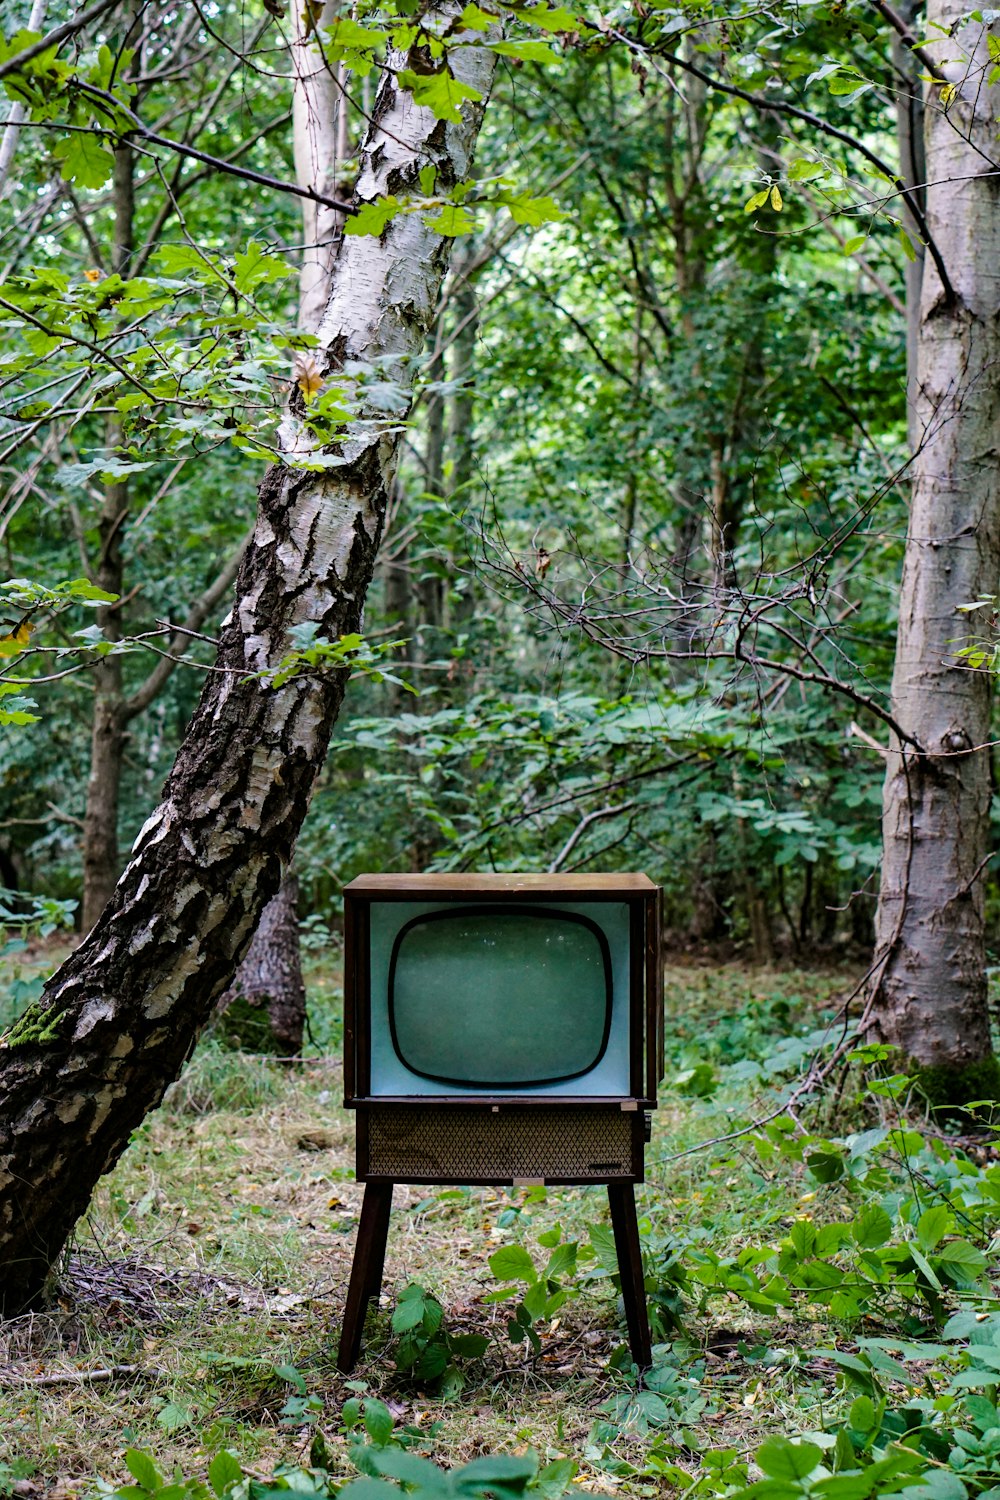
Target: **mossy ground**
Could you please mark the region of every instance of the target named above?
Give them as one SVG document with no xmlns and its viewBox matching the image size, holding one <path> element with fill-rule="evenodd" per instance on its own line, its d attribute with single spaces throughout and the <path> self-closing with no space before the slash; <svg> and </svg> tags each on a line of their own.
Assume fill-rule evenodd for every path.
<svg viewBox="0 0 1000 1500">
<path fill-rule="evenodd" d="M 133 1445 L 153 1450 L 163 1467 L 204 1474 L 206 1455 L 230 1445 L 253 1470 L 304 1455 L 309 1436 L 280 1414 L 293 1389 L 280 1367 L 292 1365 L 323 1404 L 321 1425 L 336 1450 L 341 1405 L 350 1392 L 335 1368 L 335 1350 L 362 1190 L 353 1180 L 353 1117 L 341 1108 L 336 970 L 315 962 L 310 978 L 315 1056 L 292 1068 L 203 1044 L 161 1108 L 145 1122 L 81 1225 L 51 1311 L 4 1325 L 0 1339 L 0 1460 L 31 1463 L 38 1493 L 85 1494 L 93 1475 L 122 1480 L 122 1454 Z M 481 1302 L 494 1283 L 487 1262 L 497 1246 L 516 1239 L 541 1258 L 536 1236 L 558 1222 L 572 1238 L 608 1216 L 603 1190 L 550 1190 L 542 1203 L 530 1203 L 525 1191 L 405 1189 L 396 1189 L 382 1309 L 369 1322 L 367 1345 L 353 1378 L 388 1402 L 398 1421 L 434 1430 L 433 1451 L 445 1462 L 463 1461 L 485 1450 L 525 1446 L 582 1457 L 599 1406 L 622 1384 L 608 1360 L 623 1338 L 622 1321 L 606 1282 L 570 1301 L 543 1335 L 540 1356 L 504 1339 L 505 1308 Z M 675 1159 L 677 1152 L 724 1134 L 754 1116 L 773 1057 L 831 1012 L 831 995 L 849 985 L 843 974 L 751 971 L 732 966 L 673 968 L 666 977 L 673 1055 L 647 1161 L 639 1208 L 662 1231 L 699 1228 L 723 1248 L 774 1233 L 813 1196 L 792 1167 L 764 1175 L 739 1140 Z M 834 1372 L 805 1357 L 816 1333 L 782 1317 L 757 1327 L 742 1304 L 687 1321 L 684 1360 L 701 1360 L 710 1407 L 699 1427 L 700 1440 L 749 1450 L 768 1429 L 800 1428 L 803 1411 L 831 1393 Z M 441 1299 L 450 1328 L 496 1334 L 487 1356 L 470 1367 L 462 1394 L 446 1403 L 407 1383 L 394 1369 L 388 1307 L 409 1280 L 418 1280 Z M 706 1060 L 722 1080 L 712 1099 L 685 1097 L 670 1081 Z M 582 1488 L 653 1494 L 646 1482 L 596 1473 L 583 1462 Z M 788 1360 L 765 1374 L 758 1355 L 763 1345 L 787 1349 Z M 622 1453 L 639 1453 L 642 1442 L 624 1435 Z"/>
</svg>

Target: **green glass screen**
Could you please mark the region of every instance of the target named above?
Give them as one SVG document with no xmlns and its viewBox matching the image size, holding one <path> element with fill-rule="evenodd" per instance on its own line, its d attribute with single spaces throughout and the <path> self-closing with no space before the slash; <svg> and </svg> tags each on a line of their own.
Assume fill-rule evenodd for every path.
<svg viewBox="0 0 1000 1500">
<path fill-rule="evenodd" d="M 612 1009 L 611 962 L 605 933 L 589 919 L 563 912 L 481 906 L 421 915 L 402 928 L 395 940 L 389 968 L 389 1026 L 394 1052 L 407 1069 L 424 1077 L 469 1088 L 523 1087 L 564 1080 L 588 1071 L 599 1062 L 607 1045 Z"/>
</svg>

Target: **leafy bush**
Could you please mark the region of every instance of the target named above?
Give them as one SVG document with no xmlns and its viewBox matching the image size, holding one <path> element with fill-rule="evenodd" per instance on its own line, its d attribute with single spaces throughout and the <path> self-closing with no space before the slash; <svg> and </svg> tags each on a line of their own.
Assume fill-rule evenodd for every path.
<svg viewBox="0 0 1000 1500">
<path fill-rule="evenodd" d="M 436 1382 L 442 1395 L 455 1395 L 463 1388 L 464 1379 L 457 1365 L 456 1360 L 479 1358 L 486 1350 L 490 1341 L 485 1336 L 473 1334 L 453 1334 L 445 1327 L 442 1305 L 419 1284 L 411 1283 L 401 1293 L 392 1318 L 393 1331 L 401 1336 L 396 1353 L 397 1369 L 423 1382 Z"/>
<path fill-rule="evenodd" d="M 420 1500 L 517 1500 L 523 1496 L 537 1496 L 541 1500 L 560 1500 L 576 1474 L 578 1465 L 564 1457 L 540 1468 L 537 1453 L 487 1455 L 448 1471 L 426 1457 L 412 1451 L 414 1434 L 396 1430 L 392 1414 L 380 1400 L 355 1398 L 344 1404 L 343 1424 L 348 1436 L 359 1436 L 348 1454 L 360 1477 L 345 1481 L 333 1473 L 330 1451 L 321 1433 L 313 1434 L 308 1465 L 279 1465 L 268 1479 L 247 1476 L 236 1456 L 228 1450 L 216 1454 L 207 1467 L 207 1481 L 180 1473 L 165 1478 L 149 1453 L 134 1449 L 125 1454 L 125 1464 L 134 1483 L 115 1486 L 99 1482 L 99 1492 L 110 1500 L 231 1500 L 279 1500 L 280 1495 L 323 1497 L 343 1496 L 345 1500 L 398 1500 L 402 1493 Z"/>
</svg>

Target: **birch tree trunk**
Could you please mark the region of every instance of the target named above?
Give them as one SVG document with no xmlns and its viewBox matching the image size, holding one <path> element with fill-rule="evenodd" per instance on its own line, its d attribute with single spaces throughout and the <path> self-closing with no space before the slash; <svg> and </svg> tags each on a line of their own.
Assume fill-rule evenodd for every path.
<svg viewBox="0 0 1000 1500">
<path fill-rule="evenodd" d="M 275 895 L 264 909 L 257 930 L 231 986 L 222 995 L 217 1009 L 221 1033 L 251 1050 L 297 1055 L 301 1049 L 306 1016 L 306 995 L 303 981 L 297 915 L 298 881 L 289 866 Z M 343 66 L 332 72 L 316 39 L 316 28 L 330 25 L 337 15 L 334 0 L 326 0 L 318 14 L 311 0 L 296 0 L 293 9 L 293 150 L 297 184 L 339 198 L 338 172 L 347 150 L 347 119 Z M 302 198 L 303 247 L 299 283 L 298 327 L 308 333 L 317 334 L 329 298 L 338 242 L 343 230 L 343 215 L 336 209 Z"/>
<path fill-rule="evenodd" d="M 998 87 L 988 85 L 988 25 L 965 18 L 959 0 L 931 0 L 925 33 L 944 39 L 927 45 L 949 78 L 948 93 L 935 92 L 926 112 L 927 217 L 954 291 L 944 285 L 929 256 L 924 269 L 917 363 L 917 434 L 911 507 L 902 580 L 892 711 L 899 726 L 917 745 L 896 741 L 890 747 L 883 803 L 883 870 L 877 921 L 874 1015 L 881 1036 L 900 1047 L 900 1064 L 919 1073 L 932 1100 L 961 1103 L 984 1095 L 996 1098 L 999 1077 L 990 1042 L 986 996 L 982 871 L 987 860 L 989 797 L 990 680 L 987 674 L 970 670 L 955 654 L 983 627 L 960 607 L 997 590 L 1000 564 L 1000 204 L 990 159 L 995 156 Z"/>
<path fill-rule="evenodd" d="M 335 0 L 323 0 L 318 6 L 311 0 L 294 0 L 293 82 L 293 151 L 297 183 L 332 198 L 340 197 L 338 178 L 347 149 L 345 101 L 343 97 L 344 69 L 331 70 L 316 39 L 316 29 L 330 26 L 338 15 Z M 310 333 L 317 331 L 326 308 L 343 219 L 337 209 L 303 198 L 302 211 L 304 245 L 300 273 L 299 298 L 299 327 Z"/>
<path fill-rule="evenodd" d="M 127 867 L 94 929 L 0 1044 L 0 1301 L 8 1314 L 33 1303 L 99 1178 L 118 1160 L 133 1131 L 176 1075 L 242 956 L 289 857 L 346 688 L 344 671 L 302 670 L 274 688 L 265 676 L 294 649 L 293 627 L 311 623 L 330 641 L 360 628 L 397 454 L 399 414 L 370 404 L 330 453 L 340 464 L 317 472 L 280 465 L 270 468 L 260 486 L 257 522 L 238 574 L 235 607 L 221 629 L 218 655 L 158 805 L 138 835 Z M 450 245 L 414 214 L 395 217 L 379 237 L 345 237 L 340 245 L 316 357 L 330 384 L 347 385 L 378 360 L 378 378 L 405 389 L 435 308 Z M 463 105 L 460 123 L 442 123 L 397 86 L 397 70 L 426 68 L 421 54 L 392 58 L 380 85 L 361 159 L 357 196 L 362 203 L 409 190 L 424 165 L 434 165 L 440 188 L 468 177 L 484 104 Z M 495 54 L 472 44 L 448 51 L 453 72 L 485 99 L 492 79 Z M 299 409 L 283 422 L 282 443 L 289 456 L 315 452 Z M 456 0 L 447 0 L 423 24 L 453 21 L 461 9 Z"/>
</svg>

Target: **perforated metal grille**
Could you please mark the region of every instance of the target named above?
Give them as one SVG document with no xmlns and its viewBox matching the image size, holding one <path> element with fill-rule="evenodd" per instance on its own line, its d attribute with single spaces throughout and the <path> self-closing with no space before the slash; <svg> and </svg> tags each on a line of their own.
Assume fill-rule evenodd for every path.
<svg viewBox="0 0 1000 1500">
<path fill-rule="evenodd" d="M 518 1179 L 600 1181 L 636 1177 L 634 1135 L 636 1116 L 614 1107 L 559 1109 L 503 1108 L 496 1113 L 485 1107 L 385 1106 L 370 1109 L 367 1160 L 363 1151 L 359 1157 L 359 1176 L 392 1178 L 398 1181 L 450 1182 L 510 1182 Z"/>
</svg>

